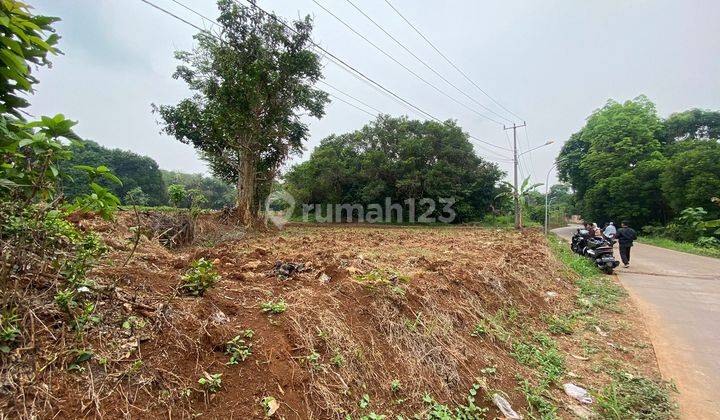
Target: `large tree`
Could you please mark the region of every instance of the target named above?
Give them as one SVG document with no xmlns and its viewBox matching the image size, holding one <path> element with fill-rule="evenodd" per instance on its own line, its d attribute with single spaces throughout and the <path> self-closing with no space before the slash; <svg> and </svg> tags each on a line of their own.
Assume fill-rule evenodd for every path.
<svg viewBox="0 0 720 420">
<path fill-rule="evenodd" d="M 496 185 L 503 173 L 496 165 L 476 156 L 466 134 L 452 121 L 442 123 L 381 116 L 356 132 L 329 136 L 314 150 L 309 160 L 293 167 L 285 176 L 286 186 L 299 203 L 318 204 L 337 204 L 344 203 L 368 205 L 384 203 L 386 198 L 401 204 L 407 199 L 431 198 L 435 199 L 453 197 L 457 200 L 453 206 L 458 216 L 457 222 L 479 218 L 488 212 L 498 192 Z"/>
<path fill-rule="evenodd" d="M 643 95 L 633 100 L 622 103 L 610 101 L 602 108 L 594 112 L 588 119 L 586 125 L 565 144 L 558 158 L 560 179 L 571 183 L 577 194 L 578 206 L 586 219 L 600 222 L 621 219 L 629 219 L 640 225 L 654 221 L 667 220 L 667 207 L 660 192 L 659 174 L 664 164 L 661 142 L 656 139 L 663 125 L 657 114 L 654 104 Z"/>
<path fill-rule="evenodd" d="M 313 87 L 321 76 L 320 58 L 309 49 L 312 24 L 309 17 L 291 23 L 293 30 L 288 29 L 274 16 L 267 15 L 255 8 L 242 6 L 231 0 L 218 0 L 220 15 L 218 19 L 221 29 L 217 36 L 208 32 L 201 32 L 195 36 L 198 45 L 194 50 L 177 52 L 176 56 L 183 64 L 178 67 L 173 77 L 184 80 L 195 94 L 176 105 L 155 107 L 164 123 L 164 131 L 185 143 L 192 144 L 208 162 L 213 174 L 237 185 L 237 208 L 240 221 L 246 225 L 252 224 L 258 211 L 258 189 L 268 189 L 280 166 L 293 153 L 299 153 L 308 134 L 308 126 L 300 120 L 302 111 L 319 119 L 323 114 L 328 94 Z"/>
</svg>

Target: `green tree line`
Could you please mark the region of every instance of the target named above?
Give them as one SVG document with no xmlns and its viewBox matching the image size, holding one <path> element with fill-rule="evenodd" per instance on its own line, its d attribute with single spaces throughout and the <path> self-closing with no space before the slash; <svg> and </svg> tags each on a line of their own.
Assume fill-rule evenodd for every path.
<svg viewBox="0 0 720 420">
<path fill-rule="evenodd" d="M 636 226 L 665 225 L 681 217 L 687 208 L 701 208 L 708 218 L 720 218 L 720 208 L 712 203 L 713 197 L 720 197 L 720 112 L 695 109 L 675 113 L 664 119 L 658 115 L 655 105 L 645 95 L 622 103 L 611 100 L 590 115 L 584 127 L 572 135 L 565 144 L 558 158 L 559 175 L 561 180 L 569 182 L 575 190 L 577 209 L 585 219 L 600 222 L 628 219 Z"/>
<path fill-rule="evenodd" d="M 98 181 L 126 204 L 139 204 L 151 206 L 163 206 L 171 204 L 168 194 L 168 187 L 174 184 L 182 185 L 186 190 L 198 192 L 204 196 L 202 207 L 206 208 L 219 209 L 232 204 L 234 199 L 235 190 L 233 186 L 217 178 L 194 174 L 161 170 L 154 159 L 124 150 L 106 148 L 92 141 L 84 140 L 76 140 L 67 147 L 71 153 L 68 159 L 60 163 L 61 171 L 67 175 L 61 182 L 63 194 L 70 200 L 84 193 L 90 174 L 77 167 L 83 165 L 107 167 L 122 183 L 117 183 L 106 180 Z M 181 201 L 180 206 L 188 207 L 188 203 Z"/>
</svg>

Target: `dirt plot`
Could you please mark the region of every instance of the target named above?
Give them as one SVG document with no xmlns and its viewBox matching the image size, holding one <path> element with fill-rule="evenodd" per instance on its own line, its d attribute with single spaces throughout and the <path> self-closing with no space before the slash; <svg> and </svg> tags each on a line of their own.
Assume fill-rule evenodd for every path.
<svg viewBox="0 0 720 420">
<path fill-rule="evenodd" d="M 101 320 L 80 338 L 47 320 L 50 335 L 39 336 L 36 346 L 43 349 L 30 360 L 19 351 L 14 372 L 6 372 L 2 411 L 22 416 L 184 418 L 201 414 L 206 418 L 262 418 L 271 407 L 275 418 L 354 418 L 373 413 L 388 415 L 428 415 L 433 405 L 468 406 L 469 390 L 477 383 L 477 417 L 501 415 L 490 400 L 495 393 L 505 396 L 517 412 L 535 412 L 531 389 L 546 384 L 539 394 L 563 417 L 574 417 L 570 407 L 578 404 L 562 392 L 561 383 L 572 382 L 596 392 L 610 382 L 609 371 L 623 369 L 658 378 L 654 354 L 634 308 L 624 299 L 608 307 L 584 311 L 574 276 L 556 260 L 540 232 L 461 227 L 288 226 L 282 231 L 248 235 L 207 215 L 196 232 L 196 245 L 173 251 L 144 238 L 127 266 L 121 267 L 130 250 L 132 216 L 120 213 L 117 222 L 82 221 L 84 227 L 100 233 L 111 250 L 105 260 L 89 274 L 97 285 L 96 314 Z M 178 287 L 191 262 L 201 258 L 213 261 L 222 279 L 200 298 L 179 293 Z M 548 337 L 559 355 L 557 378 L 548 383 L 541 367 L 523 349 L 549 351 L 542 337 Z M 250 354 L 236 364 L 228 364 L 227 343 L 250 329 L 253 333 L 242 340 Z M 197 379 L 222 373 L 218 392 L 210 392 Z M 77 361 L 70 348 L 82 348 L 92 357 Z"/>
</svg>

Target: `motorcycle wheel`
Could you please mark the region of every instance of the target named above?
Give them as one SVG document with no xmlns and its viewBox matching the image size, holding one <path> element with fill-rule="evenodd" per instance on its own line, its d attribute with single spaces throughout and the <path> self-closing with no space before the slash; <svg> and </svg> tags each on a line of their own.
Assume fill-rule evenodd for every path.
<svg viewBox="0 0 720 420">
<path fill-rule="evenodd" d="M 609 275 L 613 274 L 613 269 L 612 264 L 605 264 L 607 265 L 603 265 L 601 268 L 604 273 Z"/>
</svg>

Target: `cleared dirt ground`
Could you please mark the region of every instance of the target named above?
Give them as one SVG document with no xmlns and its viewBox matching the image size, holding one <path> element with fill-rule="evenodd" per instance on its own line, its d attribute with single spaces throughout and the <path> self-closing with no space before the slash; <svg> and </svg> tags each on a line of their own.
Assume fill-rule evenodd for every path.
<svg viewBox="0 0 720 420">
<path fill-rule="evenodd" d="M 551 328 L 570 314 L 583 309 L 573 275 L 556 260 L 540 232 L 463 227 L 288 226 L 282 231 L 248 235 L 207 215 L 201 222 L 197 245 L 171 251 L 144 237 L 128 266 L 120 267 L 130 250 L 132 216 L 122 213 L 116 222 L 81 220 L 82 227 L 98 231 L 111 249 L 107 257 L 89 276 L 98 284 L 97 314 L 103 319 L 72 346 L 91 350 L 92 356 L 79 370 L 67 371 L 75 356 L 67 351 L 74 336 L 52 319 L 39 319 L 38 351 L 30 361 L 18 351 L 15 371 L 6 379 L 3 412 L 21 416 L 95 417 L 174 418 L 264 418 L 263 398 L 273 396 L 279 404 L 274 418 L 356 418 L 373 413 L 392 415 L 428 415 L 428 397 L 452 407 L 466 402 L 472 384 L 480 384 L 475 404 L 488 408 L 487 418 L 501 415 L 489 399 L 499 392 L 522 414 L 531 409 L 520 383 L 538 384 L 543 378 L 536 365 L 518 360 L 516 343 L 535 343 L 533 336 L 542 332 L 554 339 L 564 363 L 560 378 L 543 393 L 563 417 L 574 417 L 567 407 L 578 403 L 566 396 L 558 384 L 572 382 L 597 392 L 610 381 L 609 371 L 620 368 L 658 379 L 654 354 L 635 309 L 624 298 L 610 308 L 594 307 L 563 328 Z M 202 297 L 187 296 L 177 291 L 190 262 L 202 257 L 215 263 L 222 279 Z M 236 365 L 227 365 L 226 342 L 252 328 L 252 355 Z M 205 373 L 223 375 L 220 391 L 208 394 L 197 382 Z M 274 314 L 261 311 L 263 302 L 286 303 L 286 311 Z"/>
</svg>

